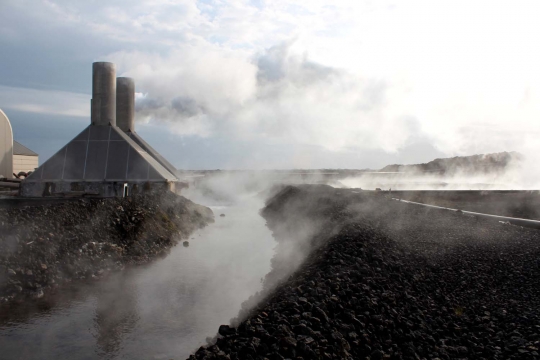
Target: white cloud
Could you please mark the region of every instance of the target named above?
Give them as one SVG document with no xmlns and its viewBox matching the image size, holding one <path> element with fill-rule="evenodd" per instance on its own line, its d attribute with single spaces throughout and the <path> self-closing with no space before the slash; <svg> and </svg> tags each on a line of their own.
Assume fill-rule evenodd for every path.
<svg viewBox="0 0 540 360">
<path fill-rule="evenodd" d="M 472 0 L 343 1 L 301 0 L 248 1 L 244 0 L 218 1 L 116 0 L 96 7 L 94 3 L 63 0 L 48 0 L 37 5 L 33 2 L 31 19 L 50 22 L 51 26 L 91 33 L 97 42 L 111 38 L 126 46 L 96 55 L 116 62 L 122 74 L 134 77 L 141 95 L 138 118 L 143 121 L 165 121 L 179 134 L 236 138 L 256 138 L 269 143 L 288 143 L 317 144 L 336 152 L 376 148 L 395 151 L 416 139 L 426 139 L 448 155 L 509 150 L 537 153 L 540 112 L 540 51 L 537 46 L 540 41 L 540 3 L 532 0 L 502 1 Z M 15 39 L 18 32 L 0 25 L 0 35 Z M 29 1 L 8 1 L 13 6 L 28 7 Z"/>
<path fill-rule="evenodd" d="M 336 151 L 348 148 L 382 148 L 392 152 L 405 144 L 418 130 L 415 121 L 388 103 L 388 95 L 400 91 L 379 80 L 363 79 L 346 71 L 319 65 L 302 56 L 290 52 L 290 44 L 282 44 L 271 48 L 253 58 L 250 54 L 225 49 L 215 45 L 199 46 L 185 46 L 166 57 L 136 53 L 119 53 L 111 55 L 110 59 L 119 65 L 119 69 L 129 69 L 123 74 L 137 79 L 137 88 L 142 94 L 137 101 L 138 119 L 147 122 L 152 120 L 172 122 L 175 130 L 182 134 L 196 134 L 207 136 L 215 133 L 246 139 L 258 138 L 268 141 L 296 142 L 309 145 L 318 145 Z"/>
<path fill-rule="evenodd" d="M 221 105 L 215 120 L 222 121 L 225 115 L 245 135 L 255 130 L 267 138 L 283 137 L 287 140 L 321 145 L 334 150 L 349 147 L 379 147 L 390 151 L 398 149 L 412 136 L 428 137 L 443 151 L 453 154 L 515 149 L 524 150 L 522 137 L 540 131 L 537 119 L 540 115 L 539 87 L 540 73 L 535 69 L 540 61 L 540 53 L 535 45 L 540 41 L 540 26 L 536 20 L 540 14 L 540 5 L 533 1 L 519 1 L 511 3 L 479 1 L 440 1 L 377 2 L 339 1 L 331 4 L 321 1 L 271 1 L 260 9 L 241 1 L 233 1 L 212 7 L 215 12 L 207 28 L 191 30 L 193 35 L 200 35 L 197 55 L 204 59 L 206 50 L 211 58 L 218 53 L 236 52 L 246 59 L 243 67 L 234 67 L 236 78 L 253 79 L 253 69 L 242 72 L 250 66 L 249 53 L 255 54 L 254 64 L 284 43 L 289 43 L 285 78 L 271 84 L 245 87 L 243 107 L 238 107 L 238 101 L 230 99 L 229 106 Z M 315 75 L 299 67 L 305 54 L 309 54 L 310 64 L 331 68 L 335 76 L 300 87 L 298 77 Z M 185 83 L 186 87 L 205 88 L 204 92 L 223 92 L 226 87 L 221 76 L 213 76 L 211 70 Z M 369 100 L 373 84 L 385 84 L 379 95 L 385 101 L 369 112 L 360 110 L 356 103 Z M 182 56 L 190 57 L 192 51 L 184 49 L 164 57 L 169 63 L 186 63 Z M 211 42 L 218 35 L 221 45 L 214 47 Z M 234 70 L 225 65 L 216 67 L 227 72 Z M 516 127 L 529 129 L 525 135 Z M 209 104 L 205 93 L 203 102 Z M 135 63 L 142 58 L 135 55 Z"/>
</svg>

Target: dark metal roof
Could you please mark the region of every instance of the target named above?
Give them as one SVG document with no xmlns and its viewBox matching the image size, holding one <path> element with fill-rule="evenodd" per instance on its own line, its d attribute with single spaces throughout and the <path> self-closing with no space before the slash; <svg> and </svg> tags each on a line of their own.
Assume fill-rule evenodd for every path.
<svg viewBox="0 0 540 360">
<path fill-rule="evenodd" d="M 138 145 L 145 151 L 149 154 L 159 163 L 173 175 L 177 176 L 177 168 L 173 165 L 166 159 L 157 151 L 153 148 L 145 141 L 135 132 L 128 131 L 124 133 L 129 137 Z"/>
<path fill-rule="evenodd" d="M 31 182 L 54 181 L 60 180 L 67 181 L 177 181 L 176 175 L 172 174 L 121 130 L 114 126 L 102 126 L 90 125 L 28 177 L 24 181 Z"/>
<path fill-rule="evenodd" d="M 17 155 L 34 156 L 38 156 L 38 154 L 28 148 L 20 143 L 14 140 L 13 143 L 13 155 Z"/>
</svg>

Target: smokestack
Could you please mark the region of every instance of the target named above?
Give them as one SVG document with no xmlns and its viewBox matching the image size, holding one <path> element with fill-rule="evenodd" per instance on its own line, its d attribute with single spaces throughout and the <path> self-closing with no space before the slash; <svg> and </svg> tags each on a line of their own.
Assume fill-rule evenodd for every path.
<svg viewBox="0 0 540 360">
<path fill-rule="evenodd" d="M 135 87 L 133 78 L 123 77 L 118 77 L 116 80 L 116 117 L 117 121 L 116 125 L 123 131 L 126 132 L 130 131 L 134 133 L 135 129 L 134 123 L 135 107 Z"/>
<path fill-rule="evenodd" d="M 104 126 L 109 125 L 116 125 L 116 73 L 115 64 L 108 62 L 93 62 L 93 82 L 91 106 L 91 124 Z"/>
</svg>

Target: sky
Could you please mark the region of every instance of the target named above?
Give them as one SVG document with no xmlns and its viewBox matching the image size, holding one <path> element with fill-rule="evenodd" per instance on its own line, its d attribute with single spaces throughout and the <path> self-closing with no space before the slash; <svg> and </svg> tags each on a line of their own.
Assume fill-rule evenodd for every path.
<svg viewBox="0 0 540 360">
<path fill-rule="evenodd" d="M 392 163 L 423 163 L 435 158 L 517 150 L 529 157 L 539 155 L 540 113 L 540 5 L 539 1 L 429 0 L 372 1 L 192 0 L 0 0 L 0 108 L 10 117 L 15 139 L 39 153 L 41 164 L 90 123 L 91 71 L 93 61 L 114 61 L 118 76 L 134 77 L 136 85 L 136 131 L 180 169 L 379 168 Z"/>
</svg>

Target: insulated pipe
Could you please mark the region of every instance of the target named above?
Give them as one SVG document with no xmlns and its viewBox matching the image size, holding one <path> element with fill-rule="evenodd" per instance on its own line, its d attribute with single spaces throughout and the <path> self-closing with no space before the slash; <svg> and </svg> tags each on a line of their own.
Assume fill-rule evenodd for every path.
<svg viewBox="0 0 540 360">
<path fill-rule="evenodd" d="M 501 216 L 474 212 L 455 209 L 426 204 L 399 199 L 393 198 L 391 199 L 411 204 L 420 205 L 427 207 L 432 208 L 451 211 L 457 212 L 459 211 L 464 214 L 469 215 L 495 220 L 499 220 L 501 222 L 508 222 L 508 223 L 520 226 L 538 229 L 540 229 L 540 221 L 527 219 L 518 218 Z"/>
<path fill-rule="evenodd" d="M 118 77 L 116 80 L 116 124 L 123 132 L 134 132 L 135 130 L 134 120 L 135 110 L 135 88 L 134 79 L 127 77 Z"/>
<path fill-rule="evenodd" d="M 115 64 L 108 62 L 93 62 L 93 81 L 91 107 L 91 124 L 101 126 L 116 125 L 116 75 Z"/>
<path fill-rule="evenodd" d="M 0 181 L 0 187 L 2 187 L 16 189 L 20 188 L 20 183 L 3 181 Z"/>
</svg>

